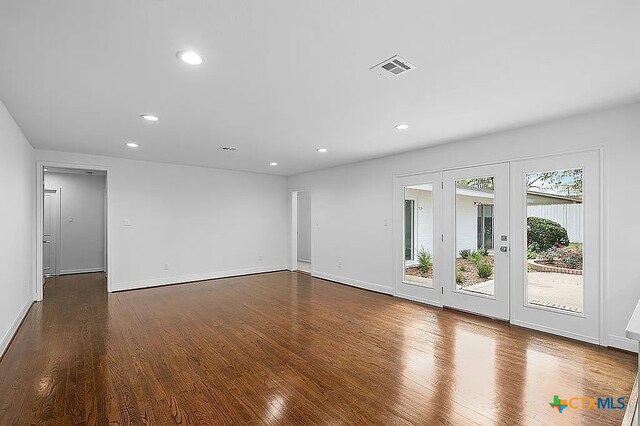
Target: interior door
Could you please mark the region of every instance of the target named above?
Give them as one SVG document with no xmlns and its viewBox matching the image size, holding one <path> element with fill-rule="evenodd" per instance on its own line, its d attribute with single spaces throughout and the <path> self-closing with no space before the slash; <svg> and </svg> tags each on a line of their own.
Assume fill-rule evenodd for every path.
<svg viewBox="0 0 640 426">
<path fill-rule="evenodd" d="M 500 164 L 452 170 L 443 173 L 443 292 L 443 305 L 499 319 L 509 320 L 509 164 Z"/>
<path fill-rule="evenodd" d="M 59 220 L 59 195 L 57 190 L 45 190 L 44 197 L 43 236 L 42 248 L 43 252 L 43 274 L 46 276 L 57 275 L 57 255 L 56 251 L 57 245 L 57 232 Z"/>
<path fill-rule="evenodd" d="M 395 243 L 394 256 L 396 268 L 394 293 L 396 296 L 431 304 L 441 307 L 441 273 L 440 269 L 441 255 L 441 227 L 440 223 L 441 201 L 441 173 L 426 173 L 417 175 L 396 177 L 394 187 L 394 225 Z"/>
<path fill-rule="evenodd" d="M 601 258 L 600 187 L 600 167 L 599 152 L 594 151 L 515 162 L 511 164 L 512 185 L 511 189 L 513 250 L 513 294 L 512 323 L 594 343 L 599 343 Z"/>
</svg>

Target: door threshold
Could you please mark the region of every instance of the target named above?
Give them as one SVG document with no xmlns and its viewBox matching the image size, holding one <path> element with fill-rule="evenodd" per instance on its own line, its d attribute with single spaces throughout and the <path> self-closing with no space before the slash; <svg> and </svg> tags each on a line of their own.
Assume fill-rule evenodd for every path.
<svg viewBox="0 0 640 426">
<path fill-rule="evenodd" d="M 485 315 L 481 313 L 456 308 L 447 306 L 443 306 L 443 309 L 461 313 L 472 315 L 489 319 L 503 322 L 509 324 L 510 324 L 510 320 L 502 318 Z"/>
</svg>

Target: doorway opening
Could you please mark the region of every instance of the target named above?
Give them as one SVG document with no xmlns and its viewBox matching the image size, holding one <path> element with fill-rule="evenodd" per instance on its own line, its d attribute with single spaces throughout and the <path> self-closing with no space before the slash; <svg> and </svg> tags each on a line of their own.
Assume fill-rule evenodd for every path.
<svg viewBox="0 0 640 426">
<path fill-rule="evenodd" d="M 35 298 L 39 301 L 43 299 L 44 287 L 50 283 L 55 283 L 57 277 L 78 274 L 101 274 L 101 279 L 107 279 L 107 291 L 109 290 L 108 267 L 108 170 L 64 165 L 38 163 L 38 195 L 37 204 L 38 218 L 36 226 L 36 244 L 41 249 L 36 251 L 35 273 L 36 279 Z"/>
<path fill-rule="evenodd" d="M 311 223 L 311 191 L 294 191 L 292 194 L 292 219 L 293 224 L 292 228 L 292 270 L 308 274 L 312 274 L 312 246 Z"/>
</svg>

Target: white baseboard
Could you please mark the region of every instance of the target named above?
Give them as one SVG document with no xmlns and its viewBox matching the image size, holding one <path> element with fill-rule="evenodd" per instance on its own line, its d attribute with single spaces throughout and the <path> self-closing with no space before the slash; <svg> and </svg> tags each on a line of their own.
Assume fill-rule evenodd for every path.
<svg viewBox="0 0 640 426">
<path fill-rule="evenodd" d="M 513 325 L 519 326 L 560 336 L 582 341 L 593 344 L 600 345 L 599 339 L 574 333 L 567 332 L 550 327 L 546 327 L 522 321 L 517 321 L 512 318 L 509 322 Z"/>
<path fill-rule="evenodd" d="M 175 284 L 224 278 L 245 275 L 264 273 L 284 270 L 288 269 L 286 265 L 274 265 L 276 266 L 245 268 L 233 270 L 213 272 L 204 274 L 195 274 L 180 276 L 166 277 L 118 283 L 113 283 L 111 291 L 114 292 L 152 287 Z"/>
<path fill-rule="evenodd" d="M 34 302 L 33 300 L 28 300 L 22 308 L 5 335 L 0 342 L 0 357 L 4 354 L 14 336 L 23 320 Z"/>
<path fill-rule="evenodd" d="M 105 267 L 97 267 L 93 268 L 85 268 L 77 269 L 65 270 L 61 270 L 58 275 L 65 275 L 76 274 L 87 273 L 104 272 Z"/>
<path fill-rule="evenodd" d="M 607 336 L 608 342 L 608 346 L 614 347 L 625 350 L 637 353 L 638 351 L 638 341 L 633 340 L 622 336 L 609 335 Z"/>
<path fill-rule="evenodd" d="M 352 286 L 386 294 L 393 294 L 393 288 L 384 286 L 377 284 L 359 280 L 349 278 L 326 273 L 315 271 L 314 270 L 311 276 L 324 279 Z"/>
</svg>

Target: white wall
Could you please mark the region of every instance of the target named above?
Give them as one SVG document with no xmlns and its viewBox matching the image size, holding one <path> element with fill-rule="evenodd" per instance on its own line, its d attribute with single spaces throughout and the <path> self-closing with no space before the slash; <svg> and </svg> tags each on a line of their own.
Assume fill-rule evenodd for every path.
<svg viewBox="0 0 640 426">
<path fill-rule="evenodd" d="M 59 233 L 58 256 L 60 263 L 57 268 L 61 274 L 101 271 L 105 270 L 105 223 L 106 219 L 105 210 L 105 177 L 97 175 L 62 173 L 45 173 L 45 189 L 55 189 L 60 191 L 60 229 Z"/>
<path fill-rule="evenodd" d="M 287 268 L 287 195 L 286 178 L 252 173 L 137 161 L 95 156 L 36 150 L 36 159 L 51 162 L 110 167 L 109 189 L 110 251 L 109 273 L 114 291 L 126 289 L 281 269 Z"/>
<path fill-rule="evenodd" d="M 297 212 L 298 216 L 298 241 L 297 248 L 298 260 L 309 262 L 311 261 L 311 201 L 310 192 L 298 192 L 298 208 Z"/>
<path fill-rule="evenodd" d="M 4 352 L 16 329 L 33 300 L 32 282 L 32 229 L 34 218 L 34 193 L 35 187 L 33 155 L 33 149 L 16 124 L 4 105 L 0 101 L 0 204 L 0 233 L 2 240 L 0 247 L 0 355 Z"/>
<path fill-rule="evenodd" d="M 412 199 L 416 201 L 416 220 L 414 220 L 415 232 L 414 251 L 415 257 L 417 257 L 418 252 L 422 247 L 429 252 L 433 257 L 434 252 L 433 247 L 433 202 L 432 191 L 412 188 L 405 188 L 405 199 Z"/>
<path fill-rule="evenodd" d="M 635 344 L 624 337 L 625 326 L 640 296 L 640 271 L 634 266 L 637 262 L 637 242 L 640 237 L 640 222 L 637 218 L 639 199 L 629 195 L 637 193 L 633 177 L 640 154 L 640 104 L 545 123 L 458 142 L 441 145 L 422 150 L 290 177 L 289 188 L 308 188 L 313 191 L 314 207 L 312 214 L 313 230 L 314 270 L 319 275 L 330 276 L 343 282 L 385 292 L 393 292 L 392 196 L 394 175 L 467 166 L 549 154 L 603 147 L 604 195 L 606 302 L 605 332 L 608 344 L 637 351 Z M 338 268 L 337 261 L 342 260 L 342 268 Z"/>
</svg>

